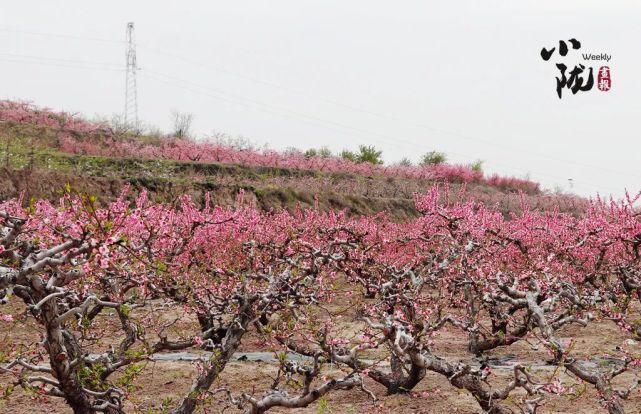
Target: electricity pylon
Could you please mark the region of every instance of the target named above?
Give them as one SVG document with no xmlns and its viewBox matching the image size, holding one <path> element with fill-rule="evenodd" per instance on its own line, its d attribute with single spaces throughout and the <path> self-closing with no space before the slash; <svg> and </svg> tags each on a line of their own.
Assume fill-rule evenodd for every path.
<svg viewBox="0 0 641 414">
<path fill-rule="evenodd" d="M 134 34 L 134 23 L 130 21 L 127 25 L 126 36 L 127 47 L 126 54 L 126 79 L 125 98 L 124 121 L 127 128 L 132 128 L 137 130 L 139 125 L 138 120 L 137 90 L 136 81 L 137 64 L 136 59 L 136 50 Z"/>
</svg>

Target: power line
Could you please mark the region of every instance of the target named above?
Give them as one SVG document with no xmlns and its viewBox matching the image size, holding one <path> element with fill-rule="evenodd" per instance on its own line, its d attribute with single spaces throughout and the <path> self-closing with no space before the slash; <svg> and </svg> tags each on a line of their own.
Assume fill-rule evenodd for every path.
<svg viewBox="0 0 641 414">
<path fill-rule="evenodd" d="M 313 96 L 311 98 L 347 109 L 386 119 L 443 134 L 475 142 L 479 142 L 522 154 L 522 150 L 502 144 L 487 140 L 437 128 L 427 125 L 408 122 L 397 117 L 346 104 L 326 98 Z M 348 129 L 363 134 L 367 134 L 369 139 L 373 136 L 378 136 L 385 139 L 391 139 L 394 145 L 399 144 L 399 139 L 337 122 L 290 110 L 284 107 L 278 107 L 248 98 L 236 95 L 234 99 L 246 100 L 260 106 L 264 110 L 270 107 L 278 110 L 287 112 L 289 116 L 303 118 L 316 123 L 327 124 L 340 128 Z M 199 62 L 174 54 L 143 46 L 146 49 L 154 53 L 171 57 L 187 63 L 222 72 L 257 83 L 303 96 L 309 98 L 309 93 L 248 76 L 243 75 L 224 69 Z M 28 34 L 37 36 L 56 37 L 88 41 L 94 41 L 114 43 L 122 43 L 122 41 L 110 39 L 103 39 L 57 34 L 6 29 L 0 29 L 0 31 Z M 529 155 L 534 155 L 544 159 L 582 166 L 596 170 L 606 171 L 628 177 L 631 174 L 605 168 L 535 153 L 530 150 Z M 158 75 L 181 82 L 190 83 L 155 71 Z M 224 91 L 208 88 L 219 94 L 234 95 Z M 544 174 L 536 174 L 546 176 L 565 182 L 565 178 L 561 178 Z M 108 63 L 95 63 L 101 65 L 113 65 Z M 407 143 L 413 148 L 417 143 Z M 191 83 L 197 87 L 204 87 L 201 85 Z M 220 96 L 215 96 L 215 98 L 225 100 Z M 453 152 L 447 151 L 454 155 L 461 155 Z M 498 163 L 492 163 L 499 166 L 503 165 Z M 511 169 L 516 168 L 506 166 Z"/>
<path fill-rule="evenodd" d="M 192 60 L 176 54 L 170 53 L 146 46 L 141 46 L 146 50 L 159 55 L 163 55 L 175 59 L 180 60 L 186 63 L 217 71 L 242 79 L 266 86 L 323 102 L 342 108 L 366 114 L 372 116 L 392 121 L 438 133 L 477 143 L 482 143 L 521 154 L 523 149 L 502 144 L 498 144 L 491 140 L 474 137 L 452 131 L 446 130 L 428 125 L 411 122 L 407 121 L 395 116 L 374 111 L 368 109 L 347 104 L 330 99 L 311 95 L 307 92 L 244 75 L 236 73 L 220 67 Z M 547 154 L 538 153 L 530 150 L 527 154 L 536 156 L 542 159 L 564 163 L 613 173 L 630 178 L 630 173 L 614 170 L 611 169 L 556 157 L 552 157 Z"/>
<path fill-rule="evenodd" d="M 83 41 L 89 41 L 109 43 L 114 43 L 121 44 L 125 43 L 123 40 L 109 39 L 102 38 L 84 37 L 73 35 L 52 33 L 48 33 L 35 31 L 30 31 L 20 30 L 8 28 L 0 28 L 0 32 L 12 33 L 19 34 L 23 34 L 49 38 L 54 37 L 68 39 Z"/>
<path fill-rule="evenodd" d="M 3 52 L 0 52 L 0 56 L 7 56 L 11 58 L 24 59 L 29 60 L 46 62 L 50 61 L 54 63 L 71 64 L 75 64 L 90 65 L 97 66 L 122 70 L 121 66 L 112 63 L 106 62 L 101 62 L 87 61 L 71 59 L 64 59 L 60 58 L 30 55 L 19 54 Z"/>
<path fill-rule="evenodd" d="M 152 70 L 147 69 L 140 74 L 146 78 L 162 82 L 194 93 L 199 94 L 230 103 L 237 104 L 273 114 L 301 119 L 318 124 L 332 127 L 335 129 L 347 129 L 356 132 L 365 136 L 368 140 L 389 145 L 398 145 L 400 144 L 412 149 L 422 145 L 375 132 L 366 130 L 307 114 L 302 113 L 285 108 L 269 104 L 235 94 L 228 93 L 219 89 L 209 87 Z M 534 172 L 538 176 L 543 176 L 566 183 L 567 177 L 561 177 L 548 174 Z M 492 164 L 500 167 L 515 170 L 526 174 L 529 172 L 505 164 L 493 162 Z M 579 181 L 573 180 L 574 183 L 580 186 L 598 189 L 598 187 Z M 450 152 L 451 154 L 471 159 L 470 156 L 458 153 Z M 378 139 L 372 139 L 372 135 L 380 138 Z"/>
<path fill-rule="evenodd" d="M 259 84 L 302 96 L 308 99 L 310 98 L 336 106 L 380 118 L 403 123 L 407 125 L 474 142 L 478 142 L 521 154 L 523 149 L 502 144 L 498 144 L 491 140 L 474 137 L 452 131 L 445 130 L 428 125 L 410 122 L 394 116 L 347 104 L 331 99 L 311 95 L 307 92 L 231 71 L 227 69 L 193 60 L 182 56 L 143 45 L 140 46 L 153 53 L 170 57 L 187 63 L 223 73 Z M 531 151 L 527 152 L 541 159 L 593 169 L 616 174 L 630 178 L 630 173 L 615 170 L 603 167 L 551 156 L 546 154 Z M 69 39 L 115 43 L 122 43 L 121 40 L 85 37 L 73 35 L 28 31 L 4 28 L 1 31 L 47 37 L 56 37 Z"/>
<path fill-rule="evenodd" d="M 116 68 L 92 66 L 85 66 L 52 62 L 44 60 L 29 60 L 14 58 L 4 58 L 0 57 L 0 61 L 12 63 L 33 64 L 31 65 L 48 66 L 81 69 L 98 70 L 107 71 L 122 72 L 125 71 L 121 68 Z"/>
<path fill-rule="evenodd" d="M 225 92 L 216 89 L 210 88 L 154 71 L 147 70 L 148 73 L 142 72 L 143 77 L 162 82 L 188 91 L 231 103 L 241 105 L 272 114 L 300 119 L 325 127 L 329 126 L 336 130 L 348 129 L 358 133 L 369 141 L 386 144 L 399 145 L 415 150 L 419 144 L 402 140 L 397 137 L 392 137 L 378 133 L 361 129 L 333 121 L 302 113 L 293 111 L 283 107 L 277 107 L 237 95 L 231 98 L 225 95 Z M 40 58 L 35 61 L 29 61 L 0 58 L 1 61 L 85 69 L 94 70 L 105 70 L 122 72 L 122 69 L 81 66 L 70 64 L 58 63 L 58 61 L 100 65 L 104 63 L 52 58 Z M 518 171 L 523 174 L 528 172 L 502 163 L 490 162 L 495 166 Z M 535 176 L 542 176 L 565 182 L 565 178 L 544 173 L 534 172 Z M 574 180 L 577 185 L 581 187 L 599 189 L 599 187 L 582 182 Z M 450 154 L 470 159 L 474 158 L 467 155 L 450 151 Z M 182 85 L 168 81 L 168 79 L 189 84 L 193 87 Z M 36 60 L 36 57 L 24 55 L 7 54 L 25 57 Z M 378 136 L 385 139 L 372 139 L 372 136 Z M 203 89 L 207 89 L 214 93 L 203 92 Z M 609 191 L 618 192 L 610 187 Z M 255 105 L 249 105 L 248 102 Z"/>
</svg>

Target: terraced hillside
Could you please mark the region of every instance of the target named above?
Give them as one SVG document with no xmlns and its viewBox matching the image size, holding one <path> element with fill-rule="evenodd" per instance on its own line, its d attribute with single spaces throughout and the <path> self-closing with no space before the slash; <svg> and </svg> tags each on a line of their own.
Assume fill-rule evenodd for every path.
<svg viewBox="0 0 641 414">
<path fill-rule="evenodd" d="M 266 210 L 316 205 L 322 209 L 347 209 L 350 214 L 368 214 L 385 211 L 397 219 L 416 217 L 413 194 L 423 192 L 435 183 L 445 183 L 449 188 L 448 197 L 471 199 L 488 204 L 497 204 L 502 212 L 519 211 L 524 203 L 534 209 L 573 212 L 583 211 L 587 201 L 571 195 L 553 194 L 542 191 L 537 183 L 522 179 L 496 176 L 486 177 L 466 166 L 444 164 L 424 167 L 381 166 L 353 162 L 336 157 L 306 156 L 302 153 L 286 153 L 240 149 L 209 142 L 115 131 L 107 125 L 88 122 L 77 116 L 38 108 L 28 104 L 4 101 L 0 106 L 0 199 L 22 196 L 25 203 L 32 198 L 57 198 L 65 188 L 96 196 L 103 201 L 113 200 L 127 183 L 137 192 L 146 189 L 156 201 L 168 201 L 181 194 L 190 194 L 197 200 L 202 200 L 207 192 L 220 205 L 234 204 L 239 194 Z"/>
</svg>

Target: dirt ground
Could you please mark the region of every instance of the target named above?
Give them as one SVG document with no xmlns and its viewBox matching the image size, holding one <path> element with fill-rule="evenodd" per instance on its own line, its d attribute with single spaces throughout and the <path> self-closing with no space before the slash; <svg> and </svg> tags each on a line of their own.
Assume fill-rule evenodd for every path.
<svg viewBox="0 0 641 414">
<path fill-rule="evenodd" d="M 321 414 L 336 413 L 482 413 L 473 397 L 465 391 L 455 389 L 443 377 L 430 373 L 418 386 L 411 395 L 386 396 L 384 388 L 367 378 L 366 385 L 379 399 L 373 402 L 365 393 L 358 390 L 332 392 L 326 397 L 303 409 L 275 409 L 268 411 L 274 413 Z M 127 396 L 127 412 L 151 414 L 163 412 L 163 402 L 177 401 L 189 388 L 196 373 L 195 363 L 187 361 L 149 361 Z M 258 395 L 269 388 L 278 367 L 274 362 L 234 360 L 230 362 L 211 390 L 225 387 L 236 392 L 254 392 Z M 612 322 L 598 322 L 585 328 L 570 326 L 561 333 L 565 340 L 575 339 L 574 353 L 579 357 L 589 359 L 593 356 L 614 353 L 615 346 L 620 344 L 621 332 Z M 599 404 L 593 387 L 563 373 L 561 377 L 565 386 L 573 388 L 574 394 L 550 397 L 540 409 L 539 413 L 600 413 L 605 411 Z M 19 388 L 7 400 L 0 400 L 0 413 L 31 414 L 72 413 L 60 398 L 29 395 Z M 514 354 L 524 361 L 534 362 L 533 372 L 541 381 L 551 377 L 557 367 L 545 365 L 546 355 L 544 351 L 534 350 L 524 340 L 509 347 L 497 349 L 487 355 L 498 358 L 511 358 Z M 35 324 L 31 318 L 28 324 L 15 322 L 0 322 L 0 352 L 6 353 L 10 350 L 39 340 L 37 331 L 29 326 Z M 436 338 L 433 350 L 438 355 L 454 360 L 460 358 L 473 360 L 466 350 L 466 337 L 462 332 L 444 329 Z M 230 406 L 224 393 L 216 393 L 207 404 L 200 409 L 201 413 L 237 413 L 238 409 Z M 506 381 L 512 370 L 508 367 L 495 367 L 489 379 L 491 383 L 498 386 Z M 641 393 L 635 392 L 625 403 L 627 413 L 641 413 Z M 251 333 L 244 339 L 241 351 L 246 352 L 259 350 L 257 337 Z M 615 384 L 621 388 L 629 386 L 633 378 L 628 373 L 616 378 Z M 13 377 L 0 373 L 0 386 L 4 389 Z M 641 347 L 638 342 L 628 340 L 629 349 L 641 354 Z M 514 393 L 517 398 L 524 394 Z M 334 373 L 339 373 L 334 366 Z M 521 412 L 515 407 L 514 412 Z"/>
</svg>

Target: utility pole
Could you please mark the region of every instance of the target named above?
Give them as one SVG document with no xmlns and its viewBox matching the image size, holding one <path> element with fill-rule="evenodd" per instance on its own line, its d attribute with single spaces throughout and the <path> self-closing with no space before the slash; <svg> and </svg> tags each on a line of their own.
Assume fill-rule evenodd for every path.
<svg viewBox="0 0 641 414">
<path fill-rule="evenodd" d="M 127 23 L 126 36 L 127 47 L 126 52 L 126 77 L 125 100 L 124 118 L 125 126 L 137 130 L 139 126 L 138 119 L 137 91 L 136 80 L 137 65 L 136 58 L 136 50 L 134 32 L 134 23 L 132 22 Z"/>
</svg>

